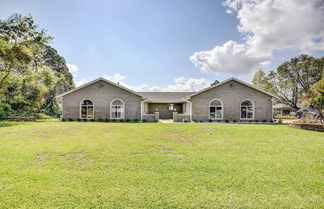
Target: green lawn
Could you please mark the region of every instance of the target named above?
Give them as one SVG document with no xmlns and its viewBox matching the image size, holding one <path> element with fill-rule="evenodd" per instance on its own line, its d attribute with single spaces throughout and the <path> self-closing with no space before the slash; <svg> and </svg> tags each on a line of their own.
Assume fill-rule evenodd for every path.
<svg viewBox="0 0 324 209">
<path fill-rule="evenodd" d="M 28 122 L 24 123 L 2 122 L 0 129 L 0 208 L 163 208 L 324 208 L 324 133 L 296 129 L 285 125 L 237 124 L 210 124 L 206 123 L 188 124 L 121 123 L 78 122 Z"/>
</svg>

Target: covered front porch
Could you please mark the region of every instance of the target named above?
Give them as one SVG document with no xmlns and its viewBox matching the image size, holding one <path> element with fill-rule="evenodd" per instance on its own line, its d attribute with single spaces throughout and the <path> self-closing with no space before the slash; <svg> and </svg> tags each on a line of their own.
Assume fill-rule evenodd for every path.
<svg viewBox="0 0 324 209">
<path fill-rule="evenodd" d="M 143 95 L 148 98 L 144 102 L 143 100 L 141 108 L 142 121 L 151 121 L 168 120 L 172 119 L 175 122 L 187 122 L 192 121 L 191 114 L 192 107 L 191 106 L 191 102 L 184 100 L 185 97 L 192 94 L 194 92 L 139 92 Z"/>
<path fill-rule="evenodd" d="M 191 107 L 191 103 L 187 102 L 177 103 L 155 103 L 145 102 L 143 103 L 142 114 L 143 116 L 142 121 L 154 121 L 156 122 L 160 120 L 160 119 L 167 120 L 171 119 L 175 122 L 187 122 L 191 121 L 190 113 Z"/>
</svg>

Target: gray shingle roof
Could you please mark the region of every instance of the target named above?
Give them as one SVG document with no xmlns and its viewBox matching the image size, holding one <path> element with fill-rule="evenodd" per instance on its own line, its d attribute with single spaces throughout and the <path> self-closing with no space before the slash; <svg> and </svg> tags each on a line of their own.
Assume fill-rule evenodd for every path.
<svg viewBox="0 0 324 209">
<path fill-rule="evenodd" d="M 189 96 L 195 93 L 196 92 L 135 92 L 147 98 L 148 98 L 149 102 L 156 103 L 177 103 L 181 101 L 184 97 Z"/>
</svg>

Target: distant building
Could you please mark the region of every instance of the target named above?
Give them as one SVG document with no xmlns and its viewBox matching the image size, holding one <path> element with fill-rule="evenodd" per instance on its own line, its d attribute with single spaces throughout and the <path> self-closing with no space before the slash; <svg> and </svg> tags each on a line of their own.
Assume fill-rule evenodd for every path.
<svg viewBox="0 0 324 209">
<path fill-rule="evenodd" d="M 276 114 L 279 115 L 283 116 L 288 115 L 294 115 L 296 113 L 297 109 L 290 106 L 289 105 L 280 103 L 281 104 L 277 104 L 273 105 L 273 109 Z M 299 106 L 298 107 L 299 109 Z"/>
</svg>

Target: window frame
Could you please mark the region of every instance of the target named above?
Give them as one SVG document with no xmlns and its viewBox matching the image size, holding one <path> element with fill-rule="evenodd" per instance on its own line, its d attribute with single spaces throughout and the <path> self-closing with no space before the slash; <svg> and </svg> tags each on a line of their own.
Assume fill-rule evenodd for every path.
<svg viewBox="0 0 324 209">
<path fill-rule="evenodd" d="M 213 99 L 209 102 L 208 111 L 208 115 L 209 113 L 208 118 L 211 120 L 223 120 L 224 118 L 224 108 L 223 101 L 219 99 Z M 222 117 L 220 118 L 216 118 L 216 107 L 221 107 L 221 111 Z M 215 118 L 213 118 L 211 117 L 211 113 L 210 108 L 213 107 L 215 107 Z M 218 101 L 222 104 L 220 105 L 213 105 L 211 106 L 211 103 L 216 100 Z"/>
<path fill-rule="evenodd" d="M 95 106 L 93 100 L 92 100 L 88 98 L 85 98 L 81 100 L 79 106 L 79 119 L 85 119 L 89 120 L 94 119 L 95 115 Z M 86 118 L 82 117 L 82 107 L 85 106 L 87 107 L 87 116 L 85 117 Z M 92 106 L 93 112 L 92 117 L 88 117 L 88 110 L 89 106 Z M 82 105 L 82 103 L 86 100 L 88 100 L 92 102 L 92 105 Z"/>
<path fill-rule="evenodd" d="M 239 106 L 240 110 L 240 116 L 239 114 L 240 120 L 248 120 L 246 121 L 250 120 L 254 120 L 255 118 L 255 105 L 253 100 L 251 99 L 243 99 L 240 103 L 240 108 Z M 247 118 L 249 117 L 243 118 L 241 117 L 242 115 L 242 104 L 244 101 L 248 101 L 247 100 L 251 102 L 252 106 L 252 118 Z M 244 107 L 251 107 L 249 106 L 243 106 Z"/>
<path fill-rule="evenodd" d="M 110 119 L 115 120 L 123 120 L 125 117 L 125 104 L 123 100 L 119 98 L 116 98 L 112 100 L 110 104 Z M 123 108 L 123 112 L 121 113 L 121 117 L 119 118 L 113 117 L 113 113 L 112 109 L 113 111 L 113 106 L 117 106 L 115 107 L 119 106 Z M 113 105 L 114 100 L 115 101 L 118 100 L 122 102 L 124 104 L 122 105 Z"/>
</svg>

